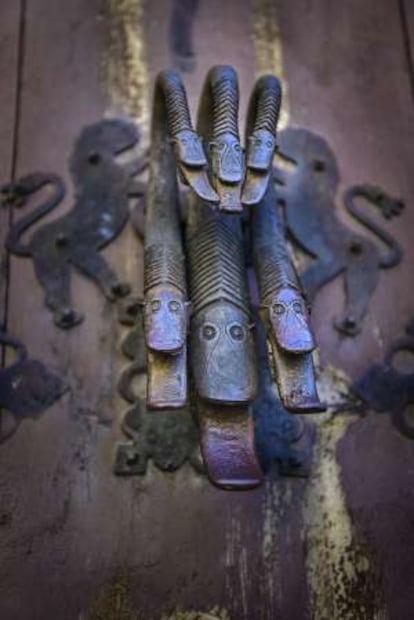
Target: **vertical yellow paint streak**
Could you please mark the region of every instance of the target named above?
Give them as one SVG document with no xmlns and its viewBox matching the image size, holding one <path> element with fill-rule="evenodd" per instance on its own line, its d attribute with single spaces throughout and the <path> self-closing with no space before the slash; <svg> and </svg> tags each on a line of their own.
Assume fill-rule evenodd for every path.
<svg viewBox="0 0 414 620">
<path fill-rule="evenodd" d="M 303 510 L 304 526 L 304 537 L 308 548 L 306 568 L 311 597 L 312 615 L 313 620 L 337 620 L 366 619 L 385 620 L 386 616 L 381 599 L 380 589 L 366 556 L 354 536 L 352 525 L 340 479 L 340 468 L 336 458 L 337 445 L 354 419 L 348 415 L 334 416 L 328 413 L 322 416 L 311 416 L 317 427 L 317 437 L 314 453 L 313 469 L 306 492 Z M 282 81 L 283 99 L 279 128 L 289 124 L 289 91 L 283 65 L 283 54 L 279 15 L 279 0 L 252 0 L 253 28 L 253 37 L 258 75 L 273 73 Z M 274 497 L 281 491 L 266 489 L 265 514 L 263 529 L 263 558 L 270 558 L 278 537 L 273 532 L 275 520 L 271 512 L 280 500 Z M 322 378 L 322 400 L 332 401 L 341 399 L 341 392 L 347 393 L 349 384 L 345 378 L 328 369 Z M 267 594 L 274 601 L 279 597 L 272 584 L 267 580 Z M 267 566 L 274 571 L 277 566 Z"/>
<path fill-rule="evenodd" d="M 149 119 L 148 86 L 149 79 L 145 53 L 144 20 L 142 0 L 105 0 L 105 24 L 107 36 L 107 43 L 103 66 L 104 86 L 109 98 L 111 112 L 126 114 L 133 117 L 140 122 L 142 128 L 146 131 Z"/>
<path fill-rule="evenodd" d="M 264 492 L 262 538 L 261 551 L 265 576 L 261 588 L 262 596 L 262 600 L 266 602 L 265 606 L 267 610 L 274 610 L 281 606 L 283 597 L 282 584 L 282 576 L 284 559 L 280 547 L 280 530 L 290 506 L 292 498 L 291 488 L 288 481 L 280 479 L 277 484 L 271 480 L 266 480 Z M 282 531 L 286 532 L 286 528 Z"/>
<path fill-rule="evenodd" d="M 278 126 L 282 128 L 288 125 L 289 121 L 289 96 L 288 85 L 285 78 L 283 66 L 283 55 L 280 28 L 279 25 L 279 0 L 252 0 L 253 34 L 253 38 L 255 53 L 255 62 L 258 75 L 269 73 L 275 74 L 281 80 L 283 91 L 283 97 L 280 118 Z"/>
<path fill-rule="evenodd" d="M 311 594 L 312 616 L 313 620 L 355 620 L 386 620 L 387 615 L 385 611 L 379 582 L 366 554 L 361 546 L 355 538 L 340 477 L 340 467 L 337 461 L 336 454 L 338 442 L 356 419 L 348 414 L 335 415 L 328 413 L 312 417 L 317 425 L 317 437 L 314 453 L 312 471 L 306 492 L 303 511 L 304 527 L 304 537 L 307 549 L 306 567 Z M 344 375 L 329 366 L 321 377 L 320 388 L 322 399 L 329 402 L 342 400 L 340 395 L 347 392 L 349 383 Z"/>
</svg>

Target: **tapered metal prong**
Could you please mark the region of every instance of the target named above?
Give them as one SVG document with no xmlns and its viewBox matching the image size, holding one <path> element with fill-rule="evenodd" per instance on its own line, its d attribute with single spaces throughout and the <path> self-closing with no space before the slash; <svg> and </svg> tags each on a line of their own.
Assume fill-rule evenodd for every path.
<svg viewBox="0 0 414 620">
<path fill-rule="evenodd" d="M 248 206 L 258 205 L 264 196 L 271 178 L 271 172 L 276 143 L 276 132 L 282 96 L 280 81 L 274 75 L 264 75 L 257 81 L 250 100 L 248 109 L 246 133 L 246 172 L 241 199 L 243 205 Z"/>
<path fill-rule="evenodd" d="M 262 473 L 255 449 L 253 420 L 250 409 L 246 407 L 214 406 L 208 406 L 203 403 L 198 403 L 198 413 L 201 435 L 201 447 L 208 478 L 218 487 L 229 490 L 246 490 L 258 486 L 262 480 Z"/>
</svg>

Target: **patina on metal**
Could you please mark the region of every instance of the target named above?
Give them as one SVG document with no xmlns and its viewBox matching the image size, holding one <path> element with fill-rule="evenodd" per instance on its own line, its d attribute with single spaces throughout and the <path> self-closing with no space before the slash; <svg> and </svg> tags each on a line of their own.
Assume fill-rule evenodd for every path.
<svg viewBox="0 0 414 620">
<path fill-rule="evenodd" d="M 75 143 L 70 160 L 70 170 L 75 190 L 76 202 L 68 213 L 36 230 L 26 245 L 21 240 L 21 236 L 36 222 L 59 205 L 65 194 L 65 187 L 60 177 L 54 174 L 38 173 L 27 175 L 15 183 L 1 188 L 5 203 L 23 205 L 31 196 L 44 188 L 51 188 L 50 196 L 30 214 L 20 219 L 11 226 L 6 244 L 9 251 L 19 256 L 32 257 L 37 277 L 45 292 L 45 304 L 53 312 L 55 324 L 63 328 L 73 327 L 82 321 L 83 316 L 72 307 L 70 290 L 71 270 L 75 267 L 98 284 L 105 296 L 112 301 L 130 293 L 129 285 L 120 281 L 105 259 L 98 251 L 107 245 L 120 233 L 127 221 L 129 212 L 128 200 L 130 196 L 141 195 L 144 188 L 132 178 L 142 170 L 145 164 L 143 159 L 138 158 L 126 164 L 117 161 L 117 157 L 137 145 L 139 138 L 138 130 L 134 123 L 119 118 L 97 122 L 84 128 Z"/>
<path fill-rule="evenodd" d="M 216 200 L 216 195 L 207 178 L 206 171 L 207 162 L 200 139 L 193 129 L 184 88 L 178 74 L 172 71 L 164 71 L 159 74 L 155 84 L 151 130 L 150 173 L 145 232 L 145 270 L 144 274 L 145 314 L 145 332 L 148 355 L 148 378 L 147 401 L 149 409 L 182 408 L 187 402 L 187 345 L 188 309 L 185 262 L 181 229 L 179 196 L 176 165 L 183 179 L 199 195 L 208 200 Z"/>
<path fill-rule="evenodd" d="M 252 404 L 257 396 L 257 363 L 254 332 L 255 319 L 252 314 L 247 281 L 245 237 L 243 227 L 243 203 L 253 207 L 252 232 L 254 261 L 259 282 L 261 314 L 272 351 L 272 360 L 282 401 L 286 407 L 296 411 L 317 411 L 323 409 L 316 391 L 312 354 L 315 345 L 308 321 L 308 308 L 287 251 L 284 231 L 278 218 L 276 197 L 272 179 L 276 131 L 281 98 L 280 84 L 275 77 L 265 76 L 257 81 L 248 111 L 246 160 L 240 144 L 238 126 L 238 85 L 236 72 L 229 66 L 215 66 L 208 72 L 200 101 L 196 134 L 192 127 L 183 85 L 174 72 L 162 72 L 156 80 L 150 161 L 150 179 L 145 236 L 145 336 L 148 355 L 148 407 L 158 409 L 180 408 L 186 403 L 187 381 L 186 356 L 188 307 L 191 311 L 189 335 L 189 366 L 194 406 L 200 430 L 200 442 L 208 476 L 213 483 L 224 488 L 250 488 L 260 483 L 262 474 L 255 447 Z M 189 189 L 181 206 L 175 166 Z M 182 238 L 181 213 L 185 215 L 185 251 Z M 190 295 L 187 301 L 186 272 Z M 130 382 L 130 373 L 123 380 Z"/>
<path fill-rule="evenodd" d="M 256 83 L 251 96 L 248 109 L 246 127 L 246 170 L 243 188 L 242 199 L 243 205 L 248 206 L 256 205 L 262 200 L 271 178 L 274 154 L 276 147 L 276 132 L 280 109 L 282 94 L 281 86 L 279 80 L 274 75 L 264 75 Z"/>
<path fill-rule="evenodd" d="M 243 209 L 241 198 L 242 187 L 244 176 L 244 156 L 239 136 L 238 123 L 239 92 L 237 76 L 233 68 L 228 66 L 215 66 L 209 72 L 205 81 L 199 105 L 198 122 L 198 131 L 202 135 L 209 158 L 209 172 L 211 182 L 219 197 L 219 210 L 230 213 L 240 213 Z"/>
<path fill-rule="evenodd" d="M 23 419 L 27 418 L 38 419 L 42 413 L 57 401 L 69 387 L 67 383 L 38 360 L 29 358 L 25 345 L 18 339 L 4 332 L 0 332 L 0 344 L 14 349 L 16 353 L 16 360 L 11 364 L 0 370 L 0 442 L 5 441 L 15 432 Z M 3 418 L 5 411 L 13 417 L 6 425 Z"/>
<path fill-rule="evenodd" d="M 239 484 L 244 486 L 248 480 L 250 463 L 244 462 L 244 451 L 246 444 L 248 455 L 254 454 L 255 445 L 260 464 L 264 472 L 268 472 L 277 462 L 281 476 L 308 476 L 313 442 L 313 427 L 287 412 L 277 395 L 269 367 L 265 334 L 258 316 L 256 316 L 259 393 L 252 406 L 253 420 L 243 409 L 235 407 L 211 408 L 201 402 L 197 412 L 210 442 L 205 447 L 215 478 L 225 487 L 236 488 L 234 470 L 237 471 Z M 131 405 L 123 416 L 121 427 L 129 441 L 118 442 L 114 465 L 114 473 L 118 475 L 146 475 L 149 460 L 161 471 L 175 471 L 187 462 L 200 474 L 205 473 L 199 445 L 199 429 L 195 422 L 195 398 L 190 407 L 153 413 L 146 408 L 145 401 L 134 387 L 146 373 L 146 353 L 142 301 L 130 298 L 121 309 L 119 318 L 122 323 L 131 327 L 122 343 L 122 353 L 132 362 L 122 371 L 118 385 L 119 394 Z M 223 456 L 217 457 L 219 451 L 224 451 L 229 464 Z M 229 485 L 228 471 L 233 471 Z M 224 431 L 221 417 L 224 413 Z"/>
<path fill-rule="evenodd" d="M 257 394 L 257 369 L 252 319 L 249 306 L 244 259 L 244 250 L 240 216 L 213 213 L 209 206 L 197 200 L 197 204 L 190 204 L 187 225 L 187 247 L 192 308 L 190 335 L 190 365 L 194 387 L 195 401 L 201 433 L 201 447 L 208 474 L 213 483 L 226 488 L 248 488 L 257 485 L 261 480 L 261 472 L 255 451 L 253 425 L 250 404 Z"/>
<path fill-rule="evenodd" d="M 231 67 L 220 66 L 212 68 L 207 77 L 199 107 L 197 129 L 209 146 L 208 157 L 212 182 L 220 198 L 219 211 L 213 211 L 210 206 L 194 195 L 190 195 L 186 226 L 186 244 L 189 266 L 189 278 L 192 308 L 190 336 L 190 363 L 201 435 L 201 447 L 209 478 L 213 483 L 225 488 L 250 488 L 260 483 L 262 475 L 255 448 L 251 404 L 257 394 L 257 364 L 252 319 L 248 294 L 241 215 L 241 192 L 244 175 L 243 158 L 238 135 L 238 86 L 236 73 Z"/>
<path fill-rule="evenodd" d="M 287 128 L 278 134 L 279 148 L 275 176 L 279 204 L 284 206 L 288 230 L 299 246 L 316 259 L 301 275 L 301 280 L 309 300 L 312 301 L 320 288 L 340 274 L 344 274 L 346 302 L 342 315 L 335 320 L 335 328 L 347 336 L 355 336 L 360 331 L 370 298 L 378 283 L 380 270 L 395 267 L 401 261 L 402 251 L 396 240 L 368 217 L 355 202 L 360 198 L 377 207 L 385 218 L 389 219 L 400 214 L 404 206 L 401 201 L 390 196 L 378 187 L 369 185 L 356 185 L 347 190 L 344 197 L 345 206 L 349 214 L 370 231 L 387 246 L 386 252 L 381 251 L 373 241 L 350 230 L 340 221 L 335 212 L 335 200 L 340 176 L 335 156 L 327 143 L 322 137 L 302 128 Z"/>
<path fill-rule="evenodd" d="M 251 199 L 260 199 L 259 204 L 252 208 L 250 217 L 253 260 L 259 288 L 260 312 L 272 353 L 272 360 L 281 399 L 287 408 L 296 411 L 318 411 L 323 409 L 317 393 L 312 357 L 315 344 L 309 321 L 309 311 L 295 270 L 287 250 L 284 229 L 277 210 L 277 196 L 274 186 L 272 169 L 276 130 L 281 98 L 280 83 L 272 76 L 263 76 L 256 84 L 249 105 L 246 130 L 248 149 L 248 169 L 245 186 L 245 194 Z"/>
<path fill-rule="evenodd" d="M 410 439 L 414 439 L 414 424 L 407 414 L 414 404 L 414 372 L 404 372 L 395 367 L 395 358 L 399 353 L 408 352 L 412 355 L 414 354 L 414 321 L 410 322 L 406 329 L 406 335 L 396 340 L 388 349 L 384 358 L 383 364 L 375 364 L 364 373 L 353 385 L 352 389 L 363 401 L 367 407 L 379 412 L 385 412 L 390 414 L 393 425 L 401 434 Z"/>
</svg>

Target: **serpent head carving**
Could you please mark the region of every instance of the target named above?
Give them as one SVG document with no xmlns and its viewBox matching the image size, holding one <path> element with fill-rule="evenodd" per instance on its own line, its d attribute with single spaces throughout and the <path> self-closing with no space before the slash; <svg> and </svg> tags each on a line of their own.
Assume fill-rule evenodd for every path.
<svg viewBox="0 0 414 620">
<path fill-rule="evenodd" d="M 175 135 L 174 142 L 177 159 L 184 164 L 191 167 L 200 167 L 206 165 L 207 161 L 205 156 L 201 139 L 194 130 L 184 129 Z"/>
<path fill-rule="evenodd" d="M 297 290 L 290 288 L 281 288 L 272 298 L 269 310 L 269 320 L 272 331 L 280 347 L 287 351 L 294 353 L 303 353 L 312 351 L 315 345 L 308 321 L 308 310 L 302 296 Z"/>
<path fill-rule="evenodd" d="M 248 139 L 247 167 L 259 171 L 265 172 L 270 168 L 276 144 L 275 136 L 269 131 L 265 129 L 257 129 Z"/>
<path fill-rule="evenodd" d="M 232 404 L 249 402 L 255 397 L 256 389 L 256 372 L 255 345 L 247 314 L 230 303 L 222 302 L 209 306 L 198 314 L 197 319 L 193 324 L 191 334 L 193 358 L 193 369 L 196 390 L 200 397 L 212 402 L 216 402 Z"/>
<path fill-rule="evenodd" d="M 175 353 L 180 351 L 184 345 L 186 339 L 187 329 L 187 319 L 188 313 L 184 295 L 174 287 L 167 285 L 160 285 L 152 289 L 146 294 L 145 307 L 145 329 L 147 346 L 154 351 L 169 353 Z"/>
<path fill-rule="evenodd" d="M 221 181 L 229 183 L 238 183 L 242 181 L 244 173 L 243 168 L 243 152 L 238 138 L 229 132 L 226 132 L 217 137 L 210 143 L 212 163 L 213 172 Z"/>
</svg>

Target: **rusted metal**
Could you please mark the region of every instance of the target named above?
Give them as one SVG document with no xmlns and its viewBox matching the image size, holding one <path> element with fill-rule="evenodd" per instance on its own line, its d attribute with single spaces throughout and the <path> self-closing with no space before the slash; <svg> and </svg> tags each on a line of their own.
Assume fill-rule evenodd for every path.
<svg viewBox="0 0 414 620">
<path fill-rule="evenodd" d="M 396 340 L 388 349 L 384 358 L 383 364 L 376 364 L 369 368 L 352 386 L 353 391 L 361 398 L 367 407 L 379 412 L 385 412 L 390 414 L 393 425 L 401 434 L 410 439 L 414 439 L 414 425 L 410 420 L 408 414 L 410 406 L 414 404 L 414 372 L 404 372 L 397 369 L 394 362 L 397 355 L 403 352 L 414 354 L 414 321 L 406 327 L 406 335 Z"/>
<path fill-rule="evenodd" d="M 272 171 L 273 158 L 276 147 L 276 131 L 280 110 L 282 95 L 280 82 L 274 75 L 264 75 L 256 83 L 249 102 L 246 126 L 246 171 L 243 188 L 242 199 L 243 204 L 247 206 L 256 205 L 262 200 L 270 180 Z"/>
<path fill-rule="evenodd" d="M 183 407 L 187 400 L 187 347 L 188 307 L 185 266 L 180 217 L 179 197 L 176 165 L 184 181 L 199 195 L 208 200 L 216 200 L 216 195 L 208 180 L 206 173 L 207 162 L 199 136 L 193 130 L 184 87 L 178 75 L 172 71 L 166 71 L 159 74 L 155 84 L 151 130 L 150 173 L 145 238 L 145 331 L 148 354 L 148 379 L 147 402 L 150 408 L 158 409 Z"/>
<path fill-rule="evenodd" d="M 248 198 L 248 202 L 260 200 L 251 210 L 251 225 L 252 255 L 259 288 L 260 312 L 272 353 L 272 360 L 281 398 L 286 408 L 297 411 L 319 411 L 323 409 L 317 393 L 312 358 L 315 343 L 309 323 L 309 312 L 300 283 L 286 247 L 285 232 L 277 210 L 277 197 L 274 186 L 272 166 L 276 140 L 276 127 L 281 101 L 280 83 L 272 76 L 264 76 L 257 81 L 249 105 L 246 132 L 248 148 L 247 171 L 244 193 Z"/>
<path fill-rule="evenodd" d="M 23 177 L 15 183 L 1 188 L 5 202 L 21 205 L 43 188 L 52 187 L 51 195 L 30 214 L 18 220 L 10 229 L 7 241 L 7 250 L 19 256 L 32 257 L 37 277 L 45 292 L 45 304 L 53 312 L 55 324 L 63 329 L 72 327 L 83 321 L 83 316 L 72 307 L 70 290 L 71 272 L 73 266 L 96 282 L 106 297 L 112 301 L 129 293 L 131 288 L 127 283 L 121 282 L 98 250 L 106 246 L 120 233 L 127 221 L 129 212 L 128 197 L 142 194 L 142 185 L 131 179 L 144 168 L 144 160 L 137 158 L 127 164 L 118 163 L 116 157 L 137 145 L 139 138 L 137 127 L 131 122 L 120 119 L 99 121 L 84 128 L 75 143 L 70 160 L 70 170 L 75 188 L 76 202 L 68 213 L 36 230 L 27 244 L 22 243 L 21 236 L 36 222 L 59 205 L 65 194 L 65 187 L 60 177 L 54 174 L 36 173 Z"/>
<path fill-rule="evenodd" d="M 242 211 L 241 194 L 244 175 L 244 157 L 239 135 L 238 124 L 239 90 L 237 76 L 233 68 L 228 66 L 216 66 L 209 71 L 205 81 L 199 105 L 198 118 L 198 129 L 204 140 L 210 163 L 210 179 L 219 197 L 219 209 L 229 213 L 238 213 Z"/>
<path fill-rule="evenodd" d="M 68 384 L 38 360 L 29 358 L 25 345 L 18 339 L 0 331 L 0 343 L 15 350 L 17 358 L 13 363 L 0 370 L 0 442 L 6 441 L 15 432 L 23 419 L 28 418 L 36 419 L 68 390 Z M 3 418 L 5 410 L 13 417 L 6 425 Z"/>
<path fill-rule="evenodd" d="M 356 203 L 356 199 L 362 199 L 377 207 L 385 219 L 389 219 L 400 214 L 404 206 L 403 202 L 392 197 L 376 186 L 366 185 L 357 185 L 349 188 L 345 193 L 344 199 L 345 207 L 352 217 L 362 224 L 387 246 L 387 253 L 381 252 L 373 241 L 348 229 L 337 217 L 335 211 L 336 192 L 340 176 L 335 156 L 328 144 L 322 137 L 302 128 L 287 128 L 279 133 L 279 157 L 275 170 L 276 185 L 279 204 L 284 205 L 287 227 L 295 241 L 309 254 L 316 259 L 301 275 L 301 282 L 311 302 L 320 288 L 340 274 L 344 275 L 346 298 L 345 308 L 341 316 L 336 319 L 334 324 L 336 329 L 347 336 L 355 336 L 360 331 L 370 298 L 377 285 L 381 269 L 388 269 L 398 265 L 402 257 L 402 251 L 396 240 L 362 212 Z"/>
<path fill-rule="evenodd" d="M 254 487 L 261 482 L 262 474 L 255 448 L 251 404 L 257 393 L 257 364 L 253 331 L 253 323 L 248 295 L 241 213 L 241 195 L 244 176 L 244 160 L 238 132 L 238 88 L 237 75 L 230 66 L 212 67 L 207 76 L 199 106 L 197 128 L 208 148 L 207 153 L 211 181 L 220 198 L 219 211 L 215 212 L 193 194 L 189 194 L 186 227 L 186 243 L 189 266 L 189 278 L 192 309 L 190 332 L 191 369 L 201 434 L 200 442 L 208 476 L 213 483 L 221 487 L 237 489 Z"/>
</svg>

